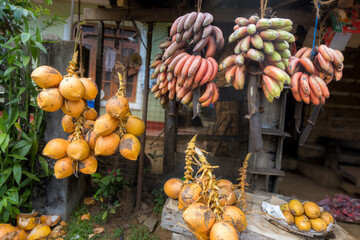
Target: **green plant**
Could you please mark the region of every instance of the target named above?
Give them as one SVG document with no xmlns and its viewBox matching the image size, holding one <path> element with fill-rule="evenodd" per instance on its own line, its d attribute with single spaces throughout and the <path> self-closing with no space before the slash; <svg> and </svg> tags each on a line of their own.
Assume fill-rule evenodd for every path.
<svg viewBox="0 0 360 240">
<path fill-rule="evenodd" d="M 127 235 L 127 240 L 157 240 L 159 239 L 157 236 L 153 235 L 151 235 L 147 227 L 140 225 L 134 226 L 136 225 L 131 225 L 131 226 Z"/>
<path fill-rule="evenodd" d="M 45 159 L 38 156 L 39 140 L 42 136 L 44 128 L 43 120 L 44 116 L 43 111 L 37 108 L 36 103 L 37 90 L 30 77 L 33 67 L 39 62 L 40 51 L 46 52 L 40 33 L 44 29 L 59 22 L 59 18 L 55 17 L 43 22 L 38 21 L 40 17 L 50 14 L 48 10 L 34 5 L 28 0 L 1 0 L 0 6 L 0 86 L 4 91 L 4 104 L 1 108 L 2 116 L 0 120 L 0 222 L 7 222 L 22 210 L 30 210 L 29 198 L 34 182 L 39 181 L 39 178 L 49 175 L 48 165 Z M 35 23 L 37 27 L 31 28 Z M 38 164 L 42 168 L 36 168 Z M 47 0 L 46 4 L 52 1 Z"/>
<path fill-rule="evenodd" d="M 113 234 L 113 238 L 116 239 L 120 239 L 123 234 L 124 229 L 123 227 L 119 227 L 115 229 L 114 228 Z"/>
<path fill-rule="evenodd" d="M 157 158 L 162 158 L 165 156 L 162 154 L 157 154 L 157 150 L 154 150 L 153 153 L 148 153 L 148 156 L 154 160 L 155 162 L 159 159 Z"/>
<path fill-rule="evenodd" d="M 154 204 L 153 211 L 158 214 L 162 212 L 162 209 L 165 202 L 164 192 L 162 188 L 160 189 L 153 189 L 151 193 L 154 197 Z"/>
<path fill-rule="evenodd" d="M 92 181 L 98 185 L 98 188 L 94 196 L 95 199 L 98 200 L 103 201 L 103 198 L 108 199 L 108 200 L 113 199 L 117 192 L 124 189 L 128 184 L 128 182 L 123 178 L 119 169 L 116 170 L 108 170 L 108 171 L 107 175 L 103 176 L 99 173 L 95 173 L 91 175 L 92 179 Z"/>
</svg>

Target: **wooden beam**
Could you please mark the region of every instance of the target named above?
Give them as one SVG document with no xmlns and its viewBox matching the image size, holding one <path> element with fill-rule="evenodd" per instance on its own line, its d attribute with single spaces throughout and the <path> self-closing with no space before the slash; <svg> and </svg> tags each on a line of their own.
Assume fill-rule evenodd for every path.
<svg viewBox="0 0 360 240">
<path fill-rule="evenodd" d="M 98 24 L 97 46 L 96 63 L 95 67 L 96 71 L 96 74 L 95 81 L 98 87 L 98 89 L 99 95 L 98 93 L 95 99 L 94 108 L 99 114 L 100 112 L 100 104 L 101 98 L 100 100 L 102 84 L 103 70 L 103 60 L 104 32 L 104 24 L 101 20 Z"/>
<path fill-rule="evenodd" d="M 191 9 L 160 8 L 158 8 L 129 9 L 131 10 L 116 8 L 107 9 L 97 8 L 84 8 L 84 21 L 122 21 L 126 15 L 130 18 L 126 20 L 134 20 L 142 22 L 173 22 L 178 17 L 186 13 L 194 11 Z M 240 16 L 249 17 L 253 14 L 259 12 L 258 9 L 232 8 L 218 8 L 216 9 L 204 9 L 203 12 L 210 12 L 214 17 L 214 22 L 229 22 L 233 23 L 235 18 Z M 294 23 L 305 25 L 314 25 L 315 17 L 311 11 L 295 10 L 279 10 L 277 16 L 279 17 L 291 19 Z"/>
</svg>

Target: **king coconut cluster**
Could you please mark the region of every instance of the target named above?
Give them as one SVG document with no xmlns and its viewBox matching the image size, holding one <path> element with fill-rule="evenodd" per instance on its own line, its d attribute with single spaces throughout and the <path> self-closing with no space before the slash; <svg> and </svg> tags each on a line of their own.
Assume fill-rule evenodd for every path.
<svg viewBox="0 0 360 240">
<path fill-rule="evenodd" d="M 37 103 L 40 108 L 48 112 L 54 112 L 60 109 L 66 114 L 62 120 L 62 126 L 64 131 L 70 134 L 67 140 L 59 138 L 53 139 L 47 143 L 43 151 L 43 155 L 51 158 L 57 160 L 54 167 L 54 174 L 57 179 L 67 178 L 78 171 L 84 174 L 92 174 L 97 171 L 98 163 L 95 155 L 111 155 L 115 153 L 118 147 L 121 154 L 127 159 L 136 160 L 140 150 L 140 143 L 136 136 L 141 135 L 144 131 L 145 127 L 143 121 L 137 117 L 130 115 L 128 102 L 125 97 L 119 97 L 115 96 L 110 99 L 106 105 L 107 113 L 99 117 L 95 109 L 87 107 L 86 100 L 93 101 L 98 93 L 97 85 L 89 78 L 80 78 L 70 70 L 68 75 L 63 76 L 55 69 L 49 66 L 40 66 L 33 71 L 31 75 L 32 79 L 42 90 L 37 97 Z"/>
<path fill-rule="evenodd" d="M 223 60 L 219 66 L 219 71 L 225 71 L 225 81 L 230 84 L 237 90 L 243 89 L 245 84 L 245 76 L 247 63 L 252 61 L 257 63 L 261 72 L 261 87 L 267 100 L 271 103 L 275 98 L 279 98 L 285 84 L 290 85 L 290 78 L 285 70 L 289 63 L 289 59 L 291 55 L 289 48 L 291 43 L 295 42 L 295 37 L 290 33 L 293 24 L 291 20 L 280 18 L 260 18 L 253 14 L 249 19 L 239 17 L 235 19 L 234 31 L 229 37 L 229 43 L 236 43 L 234 50 L 235 54 L 227 57 Z"/>
<path fill-rule="evenodd" d="M 234 191 L 235 187 L 230 180 L 224 179 L 217 180 L 212 171 L 219 166 L 211 166 L 208 162 L 200 149 L 191 147 L 194 143 L 195 136 L 192 141 L 188 143 L 188 147 L 186 151 L 184 181 L 178 178 L 172 178 L 166 181 L 164 185 L 164 190 L 167 196 L 178 201 L 178 209 L 183 212 L 182 217 L 188 229 L 200 240 L 220 240 L 224 239 L 229 240 L 238 240 L 238 233 L 244 231 L 247 226 L 247 221 L 244 213 L 237 205 L 237 199 Z M 194 164 L 200 168 L 193 177 L 194 170 L 191 165 Z M 192 162 L 196 157 L 199 161 Z"/>
<path fill-rule="evenodd" d="M 325 211 L 321 211 L 319 207 L 316 203 L 308 201 L 303 203 L 296 199 L 292 199 L 290 202 L 283 204 L 280 208 L 286 220 L 287 224 L 291 226 L 295 224 L 296 227 L 301 231 L 307 232 L 311 229 L 317 232 L 325 232 L 329 224 L 335 224 L 334 218 L 330 213 Z"/>
<path fill-rule="evenodd" d="M 61 217 L 60 215 L 42 215 L 38 218 L 38 212 L 33 211 L 32 213 L 20 213 L 16 215 L 17 225 L 15 227 L 10 224 L 0 224 L 0 239 L 5 240 L 30 240 L 45 239 L 49 239 L 64 240 L 66 233 L 66 222 L 62 221 L 60 223 Z"/>
</svg>

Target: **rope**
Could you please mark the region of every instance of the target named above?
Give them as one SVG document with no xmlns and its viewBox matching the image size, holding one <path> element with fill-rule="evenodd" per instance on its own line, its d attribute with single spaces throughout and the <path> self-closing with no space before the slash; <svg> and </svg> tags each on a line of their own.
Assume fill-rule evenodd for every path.
<svg viewBox="0 0 360 240">
<path fill-rule="evenodd" d="M 260 5 L 261 14 L 261 18 L 264 18 L 265 12 L 265 11 L 267 7 L 268 0 L 260 0 L 260 3 L 261 7 Z"/>
<path fill-rule="evenodd" d="M 197 3 L 197 12 L 199 13 L 201 10 L 202 0 L 198 0 Z"/>
<path fill-rule="evenodd" d="M 316 9 L 317 12 L 316 13 L 315 28 L 314 30 L 313 41 L 311 54 L 315 56 L 317 54 L 314 51 L 315 42 L 316 38 L 316 34 L 318 22 L 319 16 L 320 7 L 320 3 L 319 3 L 317 8 Z M 315 0 L 314 2 L 317 1 L 319 0 Z"/>
</svg>

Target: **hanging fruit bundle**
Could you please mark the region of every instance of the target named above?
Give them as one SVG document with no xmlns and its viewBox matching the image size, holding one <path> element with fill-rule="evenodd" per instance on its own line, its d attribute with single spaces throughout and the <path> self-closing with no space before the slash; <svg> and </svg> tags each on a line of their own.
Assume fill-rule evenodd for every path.
<svg viewBox="0 0 360 240">
<path fill-rule="evenodd" d="M 260 18 L 253 14 L 249 19 L 239 17 L 235 19 L 234 31 L 229 37 L 229 43 L 236 43 L 234 50 L 234 54 L 225 58 L 219 66 L 219 71 L 225 70 L 225 78 L 226 82 L 232 85 L 235 89 L 239 90 L 243 89 L 245 82 L 246 65 L 252 61 L 258 63 L 262 75 L 261 86 L 265 95 L 269 102 L 272 102 L 274 98 L 279 98 L 285 84 L 290 84 L 290 78 L 285 70 L 289 63 L 289 59 L 291 55 L 289 48 L 289 44 L 294 42 L 295 38 L 290 32 L 292 29 L 292 21 L 288 19 L 278 18 Z"/>
<path fill-rule="evenodd" d="M 167 196 L 174 199 L 178 199 L 179 205 L 179 210 L 184 211 L 182 216 L 187 228 L 199 239 L 218 239 L 219 234 L 225 239 L 229 240 L 238 239 L 238 232 L 244 231 L 247 226 L 247 222 L 245 214 L 239 207 L 235 206 L 237 200 L 234 191 L 234 186 L 229 180 L 223 179 L 217 180 L 213 173 L 213 169 L 219 166 L 211 166 L 207 161 L 201 149 L 197 148 L 195 144 L 196 136 L 189 142 L 186 152 L 184 181 L 176 178 L 169 179 L 164 185 L 164 189 Z M 194 176 L 192 165 L 196 165 L 200 168 Z"/>
<path fill-rule="evenodd" d="M 302 101 L 307 104 L 312 103 L 315 105 L 325 104 L 325 99 L 329 98 L 330 94 L 327 85 L 334 79 L 338 82 L 342 77 L 343 63 L 344 59 L 343 55 L 340 51 L 332 49 L 325 45 L 321 45 L 316 50 L 318 51 L 314 56 L 313 60 L 310 59 L 312 52 L 312 48 L 303 47 L 290 59 L 287 71 L 291 76 L 291 81 L 290 88 L 296 101 L 300 102 Z"/>
<path fill-rule="evenodd" d="M 219 90 L 217 86 L 213 81 L 218 71 L 218 65 L 214 57 L 216 50 L 222 49 L 224 45 L 224 40 L 222 32 L 218 27 L 211 25 L 213 17 L 210 13 L 192 12 L 179 17 L 174 22 L 170 30 L 170 36 L 171 40 L 166 40 L 159 44 L 159 48 L 163 51 L 153 58 L 150 68 L 155 68 L 150 79 L 156 79 L 156 84 L 152 87 L 151 91 L 157 99 L 160 99 L 160 103 L 164 109 L 169 101 L 175 99 L 180 103 L 191 105 L 193 98 L 193 89 L 204 85 L 199 101 L 203 107 L 208 106 L 218 100 L 219 94 Z"/>
<path fill-rule="evenodd" d="M 94 123 L 94 128 L 87 133 L 85 139 L 94 151 L 96 155 L 100 155 L 107 156 L 112 155 L 119 149 L 120 154 L 127 159 L 136 161 L 142 147 L 137 137 L 143 134 L 145 129 L 145 124 L 141 119 L 135 116 L 131 115 L 129 108 L 129 104 L 125 96 L 125 86 L 121 74 L 118 72 L 119 80 L 119 88 L 115 96 L 111 97 L 106 104 L 106 113 L 100 116 Z"/>
<path fill-rule="evenodd" d="M 97 117 L 97 112 L 92 108 L 87 107 L 86 100 L 94 100 L 98 92 L 97 84 L 88 78 L 80 78 L 75 74 L 77 53 L 76 51 L 68 69 L 68 75 L 63 77 L 56 69 L 48 66 L 41 66 L 34 70 L 31 75 L 32 79 L 39 87 L 43 88 L 37 97 L 38 106 L 45 111 L 54 112 L 60 109 L 66 114 L 62 120 L 62 126 L 64 131 L 71 134 L 67 140 L 57 138 L 53 139 L 47 143 L 43 151 L 43 155 L 51 158 L 57 160 L 54 167 L 54 171 L 55 177 L 59 179 L 68 177 L 75 173 L 76 176 L 79 171 L 84 174 L 91 174 L 96 172 L 98 164 L 97 160 L 91 152 L 89 144 L 84 139 L 86 131 L 92 127 L 94 121 Z"/>
</svg>

